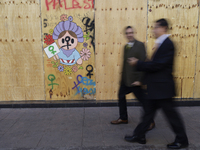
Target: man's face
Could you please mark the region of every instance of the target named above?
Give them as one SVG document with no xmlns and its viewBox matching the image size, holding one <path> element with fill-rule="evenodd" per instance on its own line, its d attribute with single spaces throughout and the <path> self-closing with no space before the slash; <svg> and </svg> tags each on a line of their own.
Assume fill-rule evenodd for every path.
<svg viewBox="0 0 200 150">
<path fill-rule="evenodd" d="M 73 37 L 67 32 L 66 33 L 63 37 L 62 36 L 59 40 L 58 38 L 58 43 L 60 47 L 66 50 L 70 50 L 76 47 L 78 43 L 78 39 Z"/>
<path fill-rule="evenodd" d="M 134 32 L 132 28 L 129 28 L 127 29 L 125 35 L 126 33 L 126 39 L 127 37 L 128 41 L 133 41 L 134 39 Z"/>
<path fill-rule="evenodd" d="M 166 32 L 166 27 L 163 27 L 158 24 L 160 23 L 155 23 L 154 26 L 153 31 L 155 38 L 158 38 L 159 37 Z"/>
</svg>

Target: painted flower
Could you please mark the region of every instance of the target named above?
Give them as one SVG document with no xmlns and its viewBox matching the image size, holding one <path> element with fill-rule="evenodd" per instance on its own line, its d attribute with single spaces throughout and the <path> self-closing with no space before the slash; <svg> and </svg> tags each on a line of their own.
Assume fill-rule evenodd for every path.
<svg viewBox="0 0 200 150">
<path fill-rule="evenodd" d="M 66 68 L 65 66 L 64 73 L 67 75 L 71 75 L 72 71 L 72 68 L 67 66 Z"/>
<path fill-rule="evenodd" d="M 46 45 L 52 45 L 50 44 L 54 43 L 54 41 L 52 37 L 53 36 L 49 34 L 45 36 L 47 37 L 45 38 L 44 39 L 44 43 L 48 44 Z"/>
<path fill-rule="evenodd" d="M 78 71 L 78 67 L 77 66 L 73 66 L 72 68 L 73 72 L 77 72 Z"/>
<path fill-rule="evenodd" d="M 86 49 L 88 45 L 85 41 L 85 43 L 83 43 L 83 45 Z"/>
<path fill-rule="evenodd" d="M 85 61 L 89 59 L 91 54 L 90 50 L 86 48 L 85 49 L 83 48 L 80 55 L 81 55 L 81 58 Z"/>
<path fill-rule="evenodd" d="M 68 19 L 69 21 L 73 21 L 73 17 L 71 16 L 69 16 Z"/>
<path fill-rule="evenodd" d="M 59 67 L 58 65 L 58 69 L 61 73 L 62 72 L 64 71 L 64 67 L 60 65 Z"/>
<path fill-rule="evenodd" d="M 54 30 L 52 29 L 50 29 L 49 32 L 51 34 L 53 34 Z"/>
<path fill-rule="evenodd" d="M 63 21 L 67 20 L 67 15 L 66 14 L 62 14 L 60 17 L 60 20 Z"/>
</svg>

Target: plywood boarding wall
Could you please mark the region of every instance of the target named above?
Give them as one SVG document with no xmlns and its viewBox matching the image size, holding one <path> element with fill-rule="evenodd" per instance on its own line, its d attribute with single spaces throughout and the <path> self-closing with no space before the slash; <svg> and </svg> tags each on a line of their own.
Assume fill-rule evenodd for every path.
<svg viewBox="0 0 200 150">
<path fill-rule="evenodd" d="M 200 98 L 200 83 L 199 85 L 200 81 L 200 35 L 199 37 L 200 29 L 198 24 L 198 34 L 197 45 L 195 61 L 196 61 L 195 77 L 194 84 L 194 98 Z M 198 11 L 198 14 L 200 14 L 200 8 Z M 200 5 L 200 0 L 199 3 Z M 199 19 L 198 22 L 199 24 Z"/>
<path fill-rule="evenodd" d="M 94 7 L 93 0 L 80 0 L 76 1 L 72 0 L 63 0 L 59 1 L 53 0 L 48 0 L 46 1 L 41 1 L 42 7 L 42 22 L 43 44 L 43 48 L 48 50 L 52 56 L 48 55 L 44 50 L 44 59 L 45 81 L 45 88 L 46 100 L 66 100 L 95 99 L 96 91 L 95 74 L 94 43 Z M 61 38 L 57 36 L 63 31 L 72 31 L 76 34 L 77 38 L 65 34 Z M 61 51 L 57 54 L 59 58 L 56 58 L 55 54 L 56 54 L 56 48 Z M 70 54 L 64 52 L 69 52 L 73 48 L 77 49 Z M 46 40 L 50 40 L 45 36 L 48 35 L 50 39 L 51 37 L 53 42 L 49 42 Z M 56 46 L 51 45 L 54 41 Z M 75 44 L 78 38 L 78 45 Z M 63 47 L 63 50 L 60 48 Z M 60 43 L 58 42 L 60 39 Z M 51 53 L 54 51 L 55 53 Z"/>
<path fill-rule="evenodd" d="M 33 0 L 35 1 L 27 0 L 15 0 L 11 1 L 5 0 L 1 0 L 0 3 L 0 66 L 0 101 L 11 100 L 37 100 L 44 99 L 44 89 L 43 66 L 42 48 L 41 41 L 41 32 L 40 9 L 40 5 L 39 0 Z"/>
<path fill-rule="evenodd" d="M 0 101 L 11 100 L 60 100 L 83 99 L 93 99 L 102 100 L 117 99 L 117 95 L 122 64 L 123 47 L 126 42 L 123 29 L 128 25 L 133 25 L 136 29 L 136 38 L 147 45 L 148 56 L 151 56 L 154 40 L 151 33 L 154 20 L 164 17 L 170 19 L 170 33 L 176 47 L 176 51 L 174 71 L 177 93 L 177 97 L 188 98 L 192 97 L 199 98 L 200 94 L 199 90 L 200 86 L 200 39 L 198 35 L 200 32 L 198 27 L 199 13 L 198 0 L 95 0 L 95 13 L 93 9 L 92 0 L 61 0 L 61 8 L 58 0 L 17 0 L 13 1 L 5 0 L 1 0 L 0 3 L 0 65 Z M 80 26 L 83 32 L 84 38 L 84 43 L 78 43 L 76 48 L 79 53 L 85 48 L 90 50 L 90 56 L 89 60 L 83 61 L 82 65 L 74 65 L 78 67 L 78 72 L 72 72 L 68 76 L 58 70 L 59 61 L 52 58 L 49 59 L 43 49 L 48 46 L 44 39 L 47 33 L 51 35 L 56 25 L 61 21 L 60 15 L 66 14 L 68 19 L 69 15 L 73 17 L 73 22 Z M 93 75 L 89 76 L 86 69 L 87 65 L 93 65 Z M 96 36 L 93 35 L 94 29 L 93 21 L 95 16 L 95 22 Z M 58 83 L 53 85 L 54 90 L 50 91 L 52 87 L 51 83 Z M 81 81 L 81 76 L 84 77 L 84 85 Z M 96 47 L 92 46 L 95 38 Z M 45 2 L 49 3 L 49 11 Z M 76 77 L 79 76 L 79 85 Z M 134 98 L 131 94 L 128 99 Z M 62 65 L 64 68 L 68 66 Z M 88 70 L 92 69 L 89 66 Z M 56 4 L 54 10 L 54 3 Z M 59 45 L 56 40 L 56 44 Z"/>
<path fill-rule="evenodd" d="M 154 39 L 152 33 L 152 28 L 155 20 L 162 18 L 167 18 L 170 23 L 170 28 L 169 32 L 171 38 L 174 42 L 176 48 L 175 57 L 174 75 L 176 84 L 177 97 L 189 98 L 193 98 L 195 67 L 196 50 L 198 23 L 198 0 L 149 0 L 148 7 L 148 17 L 147 48 L 149 56 L 150 56 L 152 52 L 152 48 L 154 44 Z"/>
<path fill-rule="evenodd" d="M 95 0 L 95 19 L 96 49 L 96 73 L 97 95 L 97 100 L 102 100 L 117 99 L 117 95 L 119 86 L 119 82 L 121 73 L 123 50 L 123 48 L 126 42 L 124 35 L 124 28 L 129 25 L 133 26 L 137 29 L 136 32 L 136 38 L 144 43 L 146 40 L 147 12 L 147 1 L 145 0 L 112 0 Z M 129 98 L 133 98 L 133 96 L 129 94 Z"/>
</svg>

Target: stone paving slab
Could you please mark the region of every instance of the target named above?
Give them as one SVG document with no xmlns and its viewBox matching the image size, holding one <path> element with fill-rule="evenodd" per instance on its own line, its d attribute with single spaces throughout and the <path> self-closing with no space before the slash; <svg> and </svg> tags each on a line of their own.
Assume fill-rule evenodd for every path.
<svg viewBox="0 0 200 150">
<path fill-rule="evenodd" d="M 110 121 L 118 118 L 118 114 L 119 112 L 118 107 L 102 107 L 56 108 L 34 108 L 12 109 L 13 108 L 0 109 L 0 150 L 73 150 L 166 150 L 166 144 L 173 142 L 174 138 L 173 132 L 170 129 L 169 125 L 165 119 L 162 111 L 158 111 L 155 118 L 156 128 L 146 134 L 147 144 L 143 145 L 136 143 L 128 143 L 123 139 L 126 134 L 132 134 L 133 130 L 139 122 L 142 111 L 141 107 L 130 106 L 128 108 L 129 120 L 129 124 L 115 125 L 111 125 Z M 200 107 L 178 107 L 177 109 L 180 111 L 185 123 L 190 145 L 188 150 L 200 150 Z"/>
</svg>

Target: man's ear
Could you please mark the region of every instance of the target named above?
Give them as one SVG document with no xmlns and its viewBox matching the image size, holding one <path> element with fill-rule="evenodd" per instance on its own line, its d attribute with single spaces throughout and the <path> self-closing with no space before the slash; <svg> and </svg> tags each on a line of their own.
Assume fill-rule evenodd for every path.
<svg viewBox="0 0 200 150">
<path fill-rule="evenodd" d="M 166 25 L 165 29 L 166 33 L 168 31 L 168 27 Z"/>
</svg>

